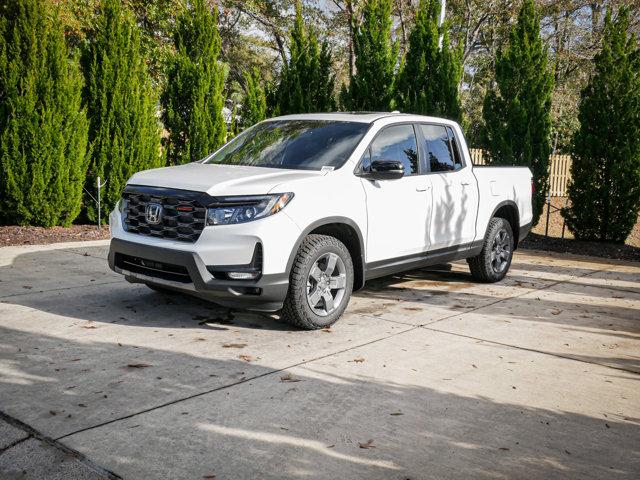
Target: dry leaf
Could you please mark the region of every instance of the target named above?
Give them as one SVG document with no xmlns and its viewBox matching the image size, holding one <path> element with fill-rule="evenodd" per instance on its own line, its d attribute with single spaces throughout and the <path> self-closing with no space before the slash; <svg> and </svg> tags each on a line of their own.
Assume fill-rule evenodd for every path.
<svg viewBox="0 0 640 480">
<path fill-rule="evenodd" d="M 559 315 L 564 310 L 556 309 L 551 312 L 552 315 Z"/>
<path fill-rule="evenodd" d="M 362 449 L 365 449 L 376 448 L 373 444 L 374 440 L 372 439 L 371 439 L 364 443 L 359 443 L 359 447 Z"/>
<path fill-rule="evenodd" d="M 352 362 L 357 363 L 363 363 L 365 360 L 365 358 L 361 357 L 360 357 L 353 359 Z"/>
<path fill-rule="evenodd" d="M 224 348 L 243 348 L 247 346 L 247 344 L 245 343 L 229 343 L 221 345 Z"/>
<path fill-rule="evenodd" d="M 99 328 L 93 325 L 86 325 L 81 328 L 90 329 L 95 329 Z"/>
<path fill-rule="evenodd" d="M 281 377 L 280 378 L 281 382 L 298 382 L 302 380 L 298 378 L 289 373 Z"/>
<path fill-rule="evenodd" d="M 390 413 L 390 415 L 395 416 L 405 415 L 401 412 L 393 412 L 395 413 Z"/>
<path fill-rule="evenodd" d="M 135 368 L 137 369 L 150 367 L 152 365 L 141 363 L 136 363 L 134 364 L 128 364 L 127 367 L 130 368 Z"/>
<path fill-rule="evenodd" d="M 237 357 L 246 362 L 250 362 L 256 360 L 256 358 L 250 355 L 249 355 L 242 354 Z"/>
<path fill-rule="evenodd" d="M 209 479 L 207 480 L 215 479 L 216 477 L 216 475 L 212 474 L 208 475 L 203 475 L 202 479 Z"/>
</svg>

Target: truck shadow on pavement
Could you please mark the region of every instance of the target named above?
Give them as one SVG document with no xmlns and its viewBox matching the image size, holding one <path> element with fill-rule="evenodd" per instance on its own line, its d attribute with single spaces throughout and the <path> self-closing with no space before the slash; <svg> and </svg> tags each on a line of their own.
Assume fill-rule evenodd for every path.
<svg viewBox="0 0 640 480">
<path fill-rule="evenodd" d="M 220 478 L 298 478 L 302 473 L 313 478 L 554 478 L 636 478 L 640 467 L 640 422 L 603 403 L 600 413 L 580 414 L 570 399 L 584 390 L 567 384 L 571 376 L 565 361 L 531 366 L 532 352 L 501 351 L 506 361 L 496 366 L 493 353 L 471 341 L 459 341 L 468 355 L 463 363 L 421 351 L 415 338 L 389 342 L 384 350 L 385 366 L 377 356 L 381 351 L 364 348 L 286 370 L 230 358 L 213 341 L 207 353 L 185 353 L 183 342 L 144 347 L 109 334 L 77 335 L 73 338 L 2 327 L 0 331 L 0 402 L 3 412 L 23 421 L 125 478 L 199 478 L 214 474 Z M 625 394 L 614 385 L 599 382 L 611 376 L 591 373 L 589 386 L 607 390 L 603 399 Z M 0 454 L 0 473 L 23 467 L 9 464 Z M 315 332 L 309 342 L 327 341 L 321 332 Z M 543 375 L 548 367 L 557 368 L 556 375 Z M 252 353 L 268 358 L 269 352 L 257 350 Z M 282 348 L 288 339 L 277 345 L 263 348 Z M 352 362 L 357 355 L 364 361 Z M 521 369 L 533 369 L 532 375 Z"/>
</svg>

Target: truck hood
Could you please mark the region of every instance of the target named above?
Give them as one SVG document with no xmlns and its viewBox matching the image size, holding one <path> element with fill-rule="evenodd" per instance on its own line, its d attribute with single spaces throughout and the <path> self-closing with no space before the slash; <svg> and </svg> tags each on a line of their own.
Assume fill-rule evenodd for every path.
<svg viewBox="0 0 640 480">
<path fill-rule="evenodd" d="M 136 173 L 129 179 L 128 184 L 162 187 L 205 192 L 213 196 L 220 195 L 240 195 L 265 194 L 270 192 L 282 183 L 319 176 L 323 176 L 326 172 L 314 171 L 307 171 L 245 166 L 191 163 L 185 165 L 148 170 Z"/>
</svg>

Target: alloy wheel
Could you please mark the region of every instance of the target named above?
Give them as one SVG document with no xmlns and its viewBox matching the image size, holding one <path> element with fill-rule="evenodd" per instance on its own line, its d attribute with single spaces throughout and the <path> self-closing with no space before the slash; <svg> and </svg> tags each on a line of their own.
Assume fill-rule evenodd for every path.
<svg viewBox="0 0 640 480">
<path fill-rule="evenodd" d="M 332 252 L 328 252 L 318 257 L 311 268 L 307 280 L 307 300 L 310 307 L 314 313 L 320 316 L 326 316 L 330 314 L 338 308 L 343 300 L 346 286 L 346 270 L 345 265 L 340 256 Z"/>
</svg>

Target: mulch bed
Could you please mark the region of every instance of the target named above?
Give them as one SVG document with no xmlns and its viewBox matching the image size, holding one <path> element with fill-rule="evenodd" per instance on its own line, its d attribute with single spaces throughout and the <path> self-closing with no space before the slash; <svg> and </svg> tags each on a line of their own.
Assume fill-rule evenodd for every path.
<svg viewBox="0 0 640 480">
<path fill-rule="evenodd" d="M 548 237 L 538 234 L 532 233 L 520 243 L 520 248 L 566 253 L 599 257 L 640 262 L 640 248 L 626 244 L 617 244 L 601 242 L 579 241 L 579 240 Z"/>
<path fill-rule="evenodd" d="M 68 242 L 109 239 L 109 230 L 107 225 L 99 228 L 95 225 L 73 225 L 70 227 L 54 227 L 50 228 L 36 227 L 6 226 L 0 226 L 0 246 L 32 245 L 56 243 L 61 242 Z"/>
</svg>

